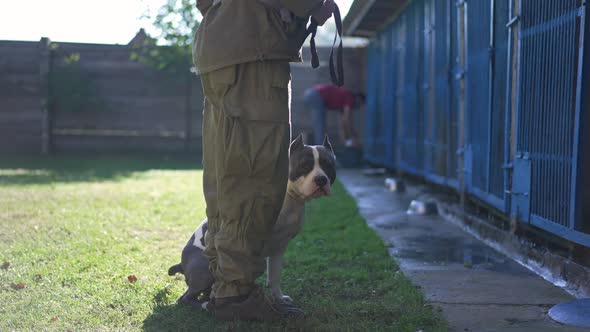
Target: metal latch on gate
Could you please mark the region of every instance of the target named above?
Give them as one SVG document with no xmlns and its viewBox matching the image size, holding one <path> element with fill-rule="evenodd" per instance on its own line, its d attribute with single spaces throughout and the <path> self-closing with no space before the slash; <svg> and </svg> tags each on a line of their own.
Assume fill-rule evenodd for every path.
<svg viewBox="0 0 590 332">
<path fill-rule="evenodd" d="M 512 170 L 514 167 L 512 163 L 505 163 L 507 164 L 502 164 L 501 168 L 504 169 Z"/>
<path fill-rule="evenodd" d="M 516 152 L 515 157 L 512 163 L 514 166 L 512 180 L 512 187 L 510 192 L 510 190 L 505 193 L 512 195 L 512 213 L 516 212 L 517 217 L 524 221 L 529 221 L 530 219 L 532 172 L 532 161 L 528 153 Z"/>
<path fill-rule="evenodd" d="M 462 70 L 458 72 L 454 76 L 456 80 L 463 79 L 465 75 L 466 71 Z"/>
<path fill-rule="evenodd" d="M 517 196 L 519 195 L 527 197 L 530 194 L 527 192 L 513 192 L 510 190 L 505 190 L 504 192 L 508 195 Z"/>
<path fill-rule="evenodd" d="M 511 27 L 517 23 L 519 21 L 520 17 L 519 15 L 518 15 L 514 17 L 506 24 L 506 28 L 510 28 Z"/>
</svg>

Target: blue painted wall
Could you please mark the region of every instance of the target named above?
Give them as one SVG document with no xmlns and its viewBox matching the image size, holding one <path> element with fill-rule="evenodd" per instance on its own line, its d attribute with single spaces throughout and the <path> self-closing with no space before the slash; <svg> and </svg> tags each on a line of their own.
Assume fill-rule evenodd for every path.
<svg viewBox="0 0 590 332">
<path fill-rule="evenodd" d="M 467 2 L 450 0 L 414 0 L 395 21 L 377 33 L 370 43 L 368 55 L 368 100 L 366 116 L 365 158 L 370 162 L 416 175 L 438 184 L 461 190 L 498 211 L 577 243 L 590 247 L 590 235 L 582 230 L 590 230 L 582 219 L 580 195 L 585 191 L 579 185 L 582 174 L 580 144 L 585 127 L 582 123 L 589 103 L 582 89 L 589 75 L 585 65 L 587 30 L 585 5 L 575 0 L 471 0 Z"/>
</svg>

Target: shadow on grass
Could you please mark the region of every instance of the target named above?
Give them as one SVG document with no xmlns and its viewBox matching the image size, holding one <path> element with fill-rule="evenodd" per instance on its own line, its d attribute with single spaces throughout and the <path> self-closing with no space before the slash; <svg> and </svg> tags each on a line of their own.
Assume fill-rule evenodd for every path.
<svg viewBox="0 0 590 332">
<path fill-rule="evenodd" d="M 169 291 L 165 287 L 154 295 L 153 300 L 155 305 L 152 312 L 143 320 L 142 331 L 154 332 L 167 331 L 302 331 L 309 330 L 303 328 L 305 322 L 266 322 L 240 321 L 218 322 L 208 313 L 200 307 L 180 304 L 171 304 Z"/>
<path fill-rule="evenodd" d="M 201 169 L 200 156 L 177 156 L 132 154 L 128 155 L 96 155 L 56 156 L 41 157 L 37 156 L 20 156 L 4 157 L 0 159 L 0 185 L 21 185 L 78 182 L 94 182 L 120 180 L 131 176 L 135 173 L 153 170 L 192 170 Z"/>
<path fill-rule="evenodd" d="M 175 331 L 285 331 L 289 330 L 298 331 L 303 330 L 299 328 L 289 328 L 282 323 L 246 322 L 241 321 L 227 322 L 216 322 L 211 315 L 199 308 L 177 304 L 156 304 L 151 314 L 143 321 L 142 330 L 148 332 Z"/>
<path fill-rule="evenodd" d="M 213 318 L 209 316 L 209 314 L 197 308 L 176 304 L 171 305 L 156 305 L 153 311 L 143 322 L 142 330 L 149 332 L 172 331 L 209 331 L 214 329 L 214 323 Z"/>
</svg>

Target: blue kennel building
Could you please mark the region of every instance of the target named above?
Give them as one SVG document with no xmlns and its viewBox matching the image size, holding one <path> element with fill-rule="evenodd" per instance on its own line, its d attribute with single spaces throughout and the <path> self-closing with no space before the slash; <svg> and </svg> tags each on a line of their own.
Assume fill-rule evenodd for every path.
<svg viewBox="0 0 590 332">
<path fill-rule="evenodd" d="M 587 130 L 590 99 L 590 22 L 586 22 L 590 10 L 584 0 L 356 0 L 344 22 L 346 35 L 367 37 L 371 41 L 367 47 L 367 108 L 365 114 L 365 159 L 372 164 L 423 178 L 429 182 L 454 189 L 475 204 L 486 207 L 506 220 L 554 235 L 568 242 L 590 248 L 590 171 Z"/>
</svg>

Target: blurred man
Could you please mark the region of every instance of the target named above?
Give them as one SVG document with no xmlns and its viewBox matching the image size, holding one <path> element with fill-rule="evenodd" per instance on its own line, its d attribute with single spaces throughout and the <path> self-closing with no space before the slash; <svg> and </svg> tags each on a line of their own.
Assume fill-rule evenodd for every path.
<svg viewBox="0 0 590 332">
<path fill-rule="evenodd" d="M 338 87 L 332 84 L 320 84 L 307 89 L 304 94 L 304 102 L 307 109 L 312 111 L 313 115 L 312 118 L 314 129 L 314 140 L 313 144 L 321 144 L 325 134 L 326 128 L 326 110 L 332 110 L 340 113 L 339 128 L 339 134 L 346 147 L 360 147 L 360 141 L 352 123 L 352 111 L 359 108 L 365 103 L 365 95 L 359 92 L 355 93 L 343 88 Z"/>
<path fill-rule="evenodd" d="M 207 310 L 219 320 L 272 320 L 301 316 L 302 311 L 292 305 L 270 301 L 261 289 L 255 285 L 255 280 L 264 272 L 265 264 L 261 251 L 275 223 L 285 196 L 288 172 L 288 149 L 290 141 L 290 61 L 301 61 L 300 50 L 305 38 L 306 25 L 311 15 L 321 26 L 332 15 L 335 5 L 333 0 L 197 0 L 197 6 L 203 15 L 193 43 L 193 59 L 201 79 L 205 98 L 203 116 L 203 187 L 207 206 L 208 232 L 204 254 L 209 258 L 209 267 L 214 277 L 211 301 L 207 305 Z"/>
</svg>

